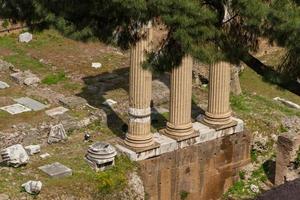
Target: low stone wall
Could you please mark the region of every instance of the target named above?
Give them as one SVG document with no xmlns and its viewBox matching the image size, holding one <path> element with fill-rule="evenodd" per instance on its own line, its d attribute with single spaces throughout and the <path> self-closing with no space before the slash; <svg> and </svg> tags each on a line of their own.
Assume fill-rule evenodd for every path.
<svg viewBox="0 0 300 200">
<path fill-rule="evenodd" d="M 147 197 L 146 199 L 153 200 L 179 200 L 183 199 L 198 200 L 211 200 L 220 198 L 223 194 L 239 177 L 239 170 L 244 166 L 250 162 L 250 148 L 251 138 L 248 132 L 244 131 L 212 140 L 207 142 L 201 143 L 160 155 L 160 156 L 140 161 L 141 173 Z"/>
<path fill-rule="evenodd" d="M 23 24 L 19 23 L 12 24 L 14 23 L 8 23 L 10 24 L 6 27 L 3 27 L 3 23 L 6 21 L 2 19 L 0 19 L 0 36 L 2 36 L 14 33 L 19 33 L 23 31 L 27 27 Z"/>
</svg>

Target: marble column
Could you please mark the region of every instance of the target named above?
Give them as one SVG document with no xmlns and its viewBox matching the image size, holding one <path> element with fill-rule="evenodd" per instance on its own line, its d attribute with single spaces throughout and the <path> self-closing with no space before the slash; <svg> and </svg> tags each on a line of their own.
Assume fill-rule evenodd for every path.
<svg viewBox="0 0 300 200">
<path fill-rule="evenodd" d="M 169 122 L 167 122 L 167 126 L 165 132 L 166 134 L 177 137 L 182 137 L 190 135 L 194 132 L 191 120 L 191 112 L 192 90 L 192 72 L 193 60 L 191 56 L 183 56 L 182 62 L 180 66 L 172 69 L 170 81 L 171 82 L 170 87 L 170 107 Z"/>
<path fill-rule="evenodd" d="M 204 118 L 204 122 L 213 125 L 227 125 L 232 122 L 230 104 L 229 100 L 230 96 L 230 78 L 231 72 L 230 63 L 224 62 L 218 62 L 210 66 L 209 75 L 209 93 L 208 108 Z"/>
<path fill-rule="evenodd" d="M 129 123 L 128 132 L 126 136 L 125 143 L 127 145 L 134 148 L 145 148 L 151 146 L 153 143 L 153 135 L 150 130 L 151 128 L 151 118 L 150 120 L 151 112 L 150 104 L 151 100 L 151 94 L 152 75 L 149 70 L 143 69 L 142 64 L 146 59 L 147 53 L 151 48 L 152 42 L 152 30 L 151 26 L 144 26 L 141 31 L 142 38 L 131 48 L 131 57 L 129 81 L 130 85 L 129 92 Z"/>
</svg>

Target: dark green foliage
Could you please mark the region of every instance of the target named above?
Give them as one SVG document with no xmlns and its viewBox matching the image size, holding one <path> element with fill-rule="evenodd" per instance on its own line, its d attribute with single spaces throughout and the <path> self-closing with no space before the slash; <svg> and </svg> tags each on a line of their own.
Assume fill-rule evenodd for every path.
<svg viewBox="0 0 300 200">
<path fill-rule="evenodd" d="M 210 63 L 219 60 L 226 60 L 233 63 L 238 63 L 242 57 L 251 50 L 256 51 L 258 42 L 258 37 L 265 36 L 288 49 L 288 53 L 282 71 L 293 72 L 296 78 L 300 70 L 295 67 L 299 62 L 300 30 L 300 15 L 299 0 L 276 0 L 272 1 L 260 0 L 153 0 L 149 1 L 143 0 L 89 0 L 85 1 L 73 0 L 0 0 L 0 17 L 11 18 L 18 20 L 25 21 L 34 28 L 42 28 L 53 27 L 71 38 L 86 40 L 93 38 L 97 38 L 104 42 L 117 44 L 123 48 L 127 48 L 141 37 L 138 33 L 139 29 L 150 21 L 163 23 L 168 31 L 167 37 L 160 46 L 160 48 L 149 54 L 149 59 L 143 66 L 158 71 L 167 71 L 180 64 L 182 56 L 190 54 L 201 62 Z"/>
<path fill-rule="evenodd" d="M 180 199 L 183 200 L 187 199 L 187 198 L 189 194 L 187 191 L 181 191 L 180 194 Z"/>
</svg>

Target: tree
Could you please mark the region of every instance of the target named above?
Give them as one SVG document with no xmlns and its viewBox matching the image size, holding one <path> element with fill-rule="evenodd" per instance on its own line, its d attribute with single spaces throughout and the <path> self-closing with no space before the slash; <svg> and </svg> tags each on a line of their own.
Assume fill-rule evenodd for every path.
<svg viewBox="0 0 300 200">
<path fill-rule="evenodd" d="M 127 48 L 139 38 L 138 30 L 141 25 L 153 21 L 158 21 L 164 24 L 168 32 L 167 38 L 162 43 L 158 49 L 149 55 L 148 62 L 144 65 L 160 71 L 165 71 L 179 64 L 184 54 L 190 54 L 201 62 L 210 63 L 220 60 L 226 60 L 232 63 L 238 63 L 250 50 L 255 51 L 257 46 L 258 37 L 264 36 L 288 49 L 288 54 L 285 63 L 289 64 L 296 61 L 292 57 L 299 54 L 300 39 L 299 32 L 299 0 L 112 0 L 108 1 L 102 0 L 90 0 L 84 1 L 72 0 L 0 0 L 0 16 L 23 21 L 35 28 L 52 26 L 70 37 L 85 40 L 94 37 L 108 43 L 115 43 L 123 48 Z"/>
</svg>

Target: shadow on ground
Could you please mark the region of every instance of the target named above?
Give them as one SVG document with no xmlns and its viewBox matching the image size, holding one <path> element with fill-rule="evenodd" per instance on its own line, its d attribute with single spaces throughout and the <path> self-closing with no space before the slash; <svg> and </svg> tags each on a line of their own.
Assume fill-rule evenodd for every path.
<svg viewBox="0 0 300 200">
<path fill-rule="evenodd" d="M 107 125 L 114 134 L 119 137 L 124 138 L 127 131 L 127 111 L 128 101 L 125 105 L 120 105 L 120 99 L 115 99 L 119 104 L 117 110 L 113 105 L 112 107 L 102 104 L 106 99 L 109 92 L 120 89 L 126 91 L 127 95 L 129 91 L 129 68 L 121 68 L 111 72 L 107 72 L 94 76 L 89 76 L 83 78 L 85 85 L 81 92 L 77 95 L 87 100 L 88 104 L 94 107 L 104 110 L 107 116 Z M 152 127 L 157 130 L 158 130 L 164 127 L 167 121 L 167 117 L 162 114 L 154 107 L 152 102 L 152 110 L 155 115 L 152 114 L 152 122 Z M 158 80 L 163 83 L 169 88 L 169 79 L 164 75 L 155 75 L 153 80 Z M 155 102 L 155 105 L 159 105 L 161 103 L 168 102 L 169 98 L 161 100 L 164 102 Z M 193 105 L 194 109 L 198 109 L 195 103 Z"/>
</svg>

